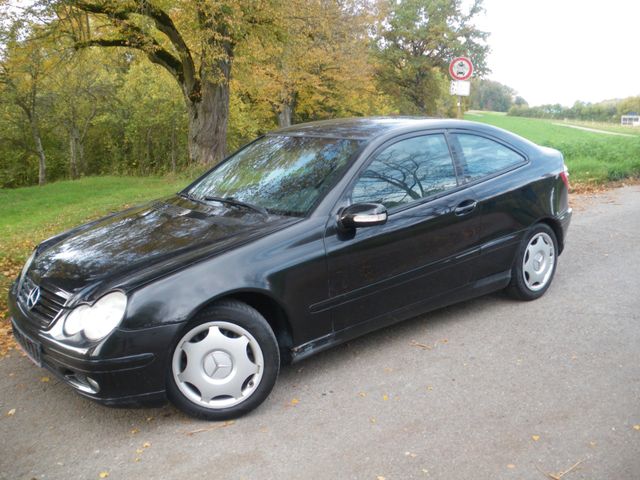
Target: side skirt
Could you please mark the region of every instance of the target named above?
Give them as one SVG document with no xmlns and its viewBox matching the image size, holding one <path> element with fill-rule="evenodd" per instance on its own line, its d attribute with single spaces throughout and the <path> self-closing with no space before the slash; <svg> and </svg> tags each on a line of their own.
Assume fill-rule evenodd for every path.
<svg viewBox="0 0 640 480">
<path fill-rule="evenodd" d="M 302 344 L 291 349 L 291 363 L 295 363 L 313 355 L 371 332 L 437 309 L 477 297 L 506 288 L 511 280 L 511 270 L 507 270 L 476 281 L 464 287 L 431 299 L 427 302 L 419 302 L 405 306 L 390 313 L 376 317 L 366 322 L 331 333 Z"/>
</svg>

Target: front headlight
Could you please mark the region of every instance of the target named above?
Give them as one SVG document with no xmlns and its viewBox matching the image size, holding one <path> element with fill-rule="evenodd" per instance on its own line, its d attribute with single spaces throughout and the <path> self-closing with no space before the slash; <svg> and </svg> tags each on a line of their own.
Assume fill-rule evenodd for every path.
<svg viewBox="0 0 640 480">
<path fill-rule="evenodd" d="M 34 249 L 31 254 L 26 261 L 20 274 L 18 284 L 20 288 L 22 284 L 27 272 L 29 269 L 35 258 L 37 249 Z"/>
<path fill-rule="evenodd" d="M 72 310 L 70 314 L 66 317 L 64 324 L 64 330 L 65 334 L 70 336 L 82 331 L 87 338 L 91 340 L 98 340 L 105 337 L 115 329 L 121 321 L 124 316 L 127 303 L 127 299 L 126 295 L 120 292 L 112 292 L 99 299 L 93 306 L 81 305 Z"/>
</svg>

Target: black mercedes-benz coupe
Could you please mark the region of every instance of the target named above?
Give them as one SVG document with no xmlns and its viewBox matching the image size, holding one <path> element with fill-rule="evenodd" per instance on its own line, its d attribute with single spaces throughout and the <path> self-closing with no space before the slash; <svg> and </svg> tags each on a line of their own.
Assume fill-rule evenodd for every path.
<svg viewBox="0 0 640 480">
<path fill-rule="evenodd" d="M 46 240 L 35 249 L 9 293 L 9 304 L 15 338 L 36 364 L 47 368 L 83 395 L 108 405 L 135 405 L 170 400 L 190 415 L 215 420 L 236 417 L 257 407 L 270 394 L 282 363 L 293 362 L 368 332 L 449 304 L 504 288 L 518 299 L 533 300 L 543 295 L 552 281 L 571 217 L 568 201 L 568 174 L 560 152 L 537 145 L 501 129 L 465 121 L 406 118 L 359 118 L 301 124 L 269 133 L 242 148 L 177 194 L 110 215 Z"/>
</svg>

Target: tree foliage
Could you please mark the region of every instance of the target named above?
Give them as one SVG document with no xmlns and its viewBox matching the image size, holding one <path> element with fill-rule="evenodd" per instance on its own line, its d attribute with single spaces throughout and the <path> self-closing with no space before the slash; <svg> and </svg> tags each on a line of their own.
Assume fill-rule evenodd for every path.
<svg viewBox="0 0 640 480">
<path fill-rule="evenodd" d="M 479 76 L 486 72 L 486 34 L 475 29 L 472 21 L 482 8 L 479 0 L 466 9 L 460 0 L 203 0 L 35 0 L 17 11 L 0 0 L 0 188 L 96 174 L 126 174 L 145 175 L 213 165 L 231 150 L 276 127 L 304 121 L 349 116 L 400 114 L 454 115 L 455 111 L 448 89 L 447 64 L 453 56 L 460 54 L 472 56 Z"/>
<path fill-rule="evenodd" d="M 485 79 L 472 80 L 471 94 L 469 100 L 469 108 L 479 110 L 483 110 L 503 112 L 507 112 L 514 102 L 515 91 L 511 88 L 498 82 Z"/>
<path fill-rule="evenodd" d="M 478 76 L 487 72 L 486 59 L 488 48 L 484 42 L 488 34 L 477 29 L 473 24 L 474 17 L 482 11 L 481 0 L 475 0 L 466 13 L 460 0 L 404 0 L 400 2 L 389 0 L 383 4 L 383 19 L 377 26 L 375 34 L 378 65 L 377 72 L 380 88 L 390 93 L 400 111 L 410 114 L 445 115 L 451 110 L 451 102 L 447 102 L 448 96 L 448 80 L 447 67 L 452 58 L 463 54 L 471 58 Z"/>
</svg>

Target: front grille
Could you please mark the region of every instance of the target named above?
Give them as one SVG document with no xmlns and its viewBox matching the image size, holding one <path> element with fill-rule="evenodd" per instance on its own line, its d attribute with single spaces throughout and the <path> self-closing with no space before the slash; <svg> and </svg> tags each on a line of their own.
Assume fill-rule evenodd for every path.
<svg viewBox="0 0 640 480">
<path fill-rule="evenodd" d="M 26 311 L 29 312 L 29 318 L 34 325 L 42 329 L 49 327 L 64 306 L 69 295 L 65 292 L 41 285 L 37 285 L 30 277 L 26 276 L 23 281 L 18 296 L 18 300 Z M 36 287 L 40 287 L 40 294 L 37 302 L 30 309 L 28 305 L 28 299 L 30 294 Z"/>
<path fill-rule="evenodd" d="M 34 363 L 41 367 L 41 348 L 39 343 L 32 340 L 27 336 L 20 331 L 16 325 L 12 323 L 14 336 L 24 351 Z"/>
</svg>

